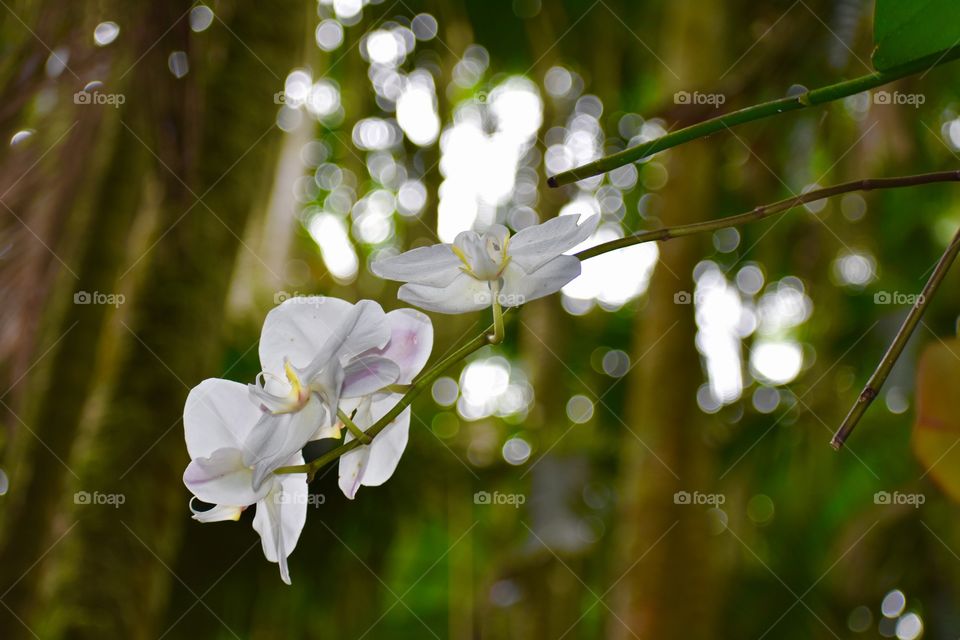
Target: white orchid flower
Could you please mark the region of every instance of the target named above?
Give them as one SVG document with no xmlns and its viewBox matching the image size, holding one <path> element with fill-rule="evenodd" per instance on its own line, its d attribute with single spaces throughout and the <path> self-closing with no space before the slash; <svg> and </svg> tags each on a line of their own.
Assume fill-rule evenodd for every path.
<svg viewBox="0 0 960 640">
<path fill-rule="evenodd" d="M 336 414 L 342 398 L 356 398 L 367 395 L 397 381 L 401 373 L 397 363 L 375 352 L 389 342 L 391 333 L 383 310 L 375 301 L 363 300 L 354 305 L 340 299 L 320 296 L 291 298 L 267 314 L 261 335 L 259 349 L 262 371 L 255 385 L 249 385 L 250 395 L 262 410 L 262 417 L 251 431 L 245 444 L 244 464 L 254 467 L 253 488 L 258 488 L 273 471 L 282 466 L 310 440 L 320 437 L 340 437 L 340 427 Z"/>
<path fill-rule="evenodd" d="M 369 445 L 362 445 L 340 457 L 339 468 L 339 486 L 348 499 L 353 499 L 360 486 L 379 486 L 388 480 L 396 469 L 407 443 L 410 423 L 410 408 L 408 407 L 377 435 Z M 386 358 L 396 363 L 400 372 L 397 384 L 409 384 L 423 368 L 432 350 L 433 330 L 431 322 L 427 316 L 413 309 L 401 309 L 385 314 L 391 333 L 390 340 L 384 348 L 373 350 L 370 354 Z M 343 404 L 350 409 L 347 413 L 353 413 L 353 422 L 363 430 L 374 424 L 397 404 L 402 397 L 401 393 L 382 390 Z M 344 441 L 350 441 L 355 436 L 348 432 Z"/>
<path fill-rule="evenodd" d="M 564 215 L 524 229 L 512 236 L 503 225 L 495 225 L 482 235 L 474 231 L 462 231 L 452 244 L 441 244 L 415 249 L 394 257 L 375 261 L 371 266 L 373 273 L 383 278 L 407 283 L 399 288 L 398 298 L 427 310 L 445 313 L 461 313 L 489 307 L 495 298 L 503 307 L 513 306 L 554 293 L 580 274 L 581 266 L 577 257 L 562 254 L 590 237 L 599 222 L 599 215 L 592 216 L 580 224 L 578 215 Z"/>
<path fill-rule="evenodd" d="M 184 428 L 186 444 L 191 461 L 183 475 L 184 484 L 199 500 L 215 505 L 212 509 L 201 511 L 190 508 L 199 522 L 238 520 L 242 511 L 250 505 L 257 505 L 253 526 L 261 537 L 263 552 L 269 561 L 278 563 L 283 582 L 291 584 L 287 559 L 295 547 L 306 519 L 308 491 L 306 473 L 271 475 L 255 489 L 253 484 L 254 468 L 245 462 L 247 455 L 245 445 L 253 428 L 261 418 L 262 411 L 251 402 L 246 385 L 221 379 L 208 379 L 190 391 L 184 409 Z M 294 465 L 303 464 L 302 455 L 298 452 L 285 459 L 285 464 Z"/>
</svg>

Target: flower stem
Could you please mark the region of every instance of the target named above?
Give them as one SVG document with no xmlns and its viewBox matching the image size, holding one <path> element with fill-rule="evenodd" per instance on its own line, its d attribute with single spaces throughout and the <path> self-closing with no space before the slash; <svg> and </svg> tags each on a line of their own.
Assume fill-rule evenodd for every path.
<svg viewBox="0 0 960 640">
<path fill-rule="evenodd" d="M 920 321 L 926 309 L 960 251 L 960 228 L 958 230 L 939 260 L 934 270 L 900 328 L 897 334 L 879 364 L 841 425 L 831 440 L 831 446 L 838 451 L 842 447 L 878 393 Z"/>
<path fill-rule="evenodd" d="M 643 159 L 656 153 L 737 125 L 770 117 L 786 112 L 799 110 L 850 96 L 935 67 L 960 58 L 960 45 L 942 52 L 911 61 L 884 71 L 880 71 L 787 97 L 755 105 L 703 121 L 554 176 L 548 179 L 549 186 L 557 187 L 607 172 L 624 165 Z"/>
<path fill-rule="evenodd" d="M 493 326 L 472 339 L 448 356 L 442 359 L 418 377 L 394 407 L 383 416 L 373 425 L 362 432 L 364 436 L 372 439 L 384 429 L 406 409 L 418 395 L 446 370 L 472 353 L 489 344 L 493 344 L 496 337 L 496 327 Z M 358 438 L 334 448 L 308 463 L 301 465 L 282 467 L 276 470 L 276 474 L 301 473 L 308 473 L 310 481 L 319 469 L 362 444 Z"/>
<path fill-rule="evenodd" d="M 347 414 L 343 410 L 338 408 L 337 413 L 339 419 L 347 428 L 353 436 L 363 444 L 368 444 L 373 440 L 363 430 L 359 428 Z"/>
<path fill-rule="evenodd" d="M 642 232 L 600 244 L 575 254 L 581 261 L 618 249 L 637 244 L 656 241 L 664 241 L 674 238 L 708 232 L 761 220 L 783 213 L 806 203 L 855 191 L 869 191 L 944 182 L 960 182 L 960 170 L 946 171 L 887 178 L 858 180 L 815 190 L 770 204 L 759 206 L 747 212 L 717 219 Z"/>
<path fill-rule="evenodd" d="M 492 286 L 493 299 L 492 304 L 493 322 L 493 333 L 488 336 L 489 344 L 498 344 L 502 341 L 505 334 L 503 318 L 503 311 L 499 301 L 500 289 L 499 282 L 495 282 Z"/>
</svg>

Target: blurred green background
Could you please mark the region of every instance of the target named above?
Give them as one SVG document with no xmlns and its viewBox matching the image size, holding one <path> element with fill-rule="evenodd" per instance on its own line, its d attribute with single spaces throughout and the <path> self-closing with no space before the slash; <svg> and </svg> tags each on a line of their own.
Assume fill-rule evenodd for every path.
<svg viewBox="0 0 960 640">
<path fill-rule="evenodd" d="M 848 448 L 835 454 L 827 442 L 887 345 L 960 220 L 956 185 L 939 185 L 839 197 L 754 226 L 638 247 L 586 262 L 581 280 L 508 316 L 507 342 L 479 353 L 416 401 L 409 448 L 391 482 L 345 500 L 331 466 L 311 486 L 318 497 L 290 563 L 293 587 L 282 584 L 249 521 L 202 525 L 189 519 L 181 413 L 188 389 L 209 376 L 248 382 L 258 373 L 256 342 L 265 312 L 287 296 L 319 293 L 399 307 L 394 286 L 369 275 L 369 260 L 501 221 L 515 229 L 564 213 L 603 214 L 598 239 L 740 212 L 808 189 L 856 179 L 956 168 L 960 137 L 960 66 L 946 66 L 883 89 L 915 98 L 899 104 L 866 94 L 725 132 L 576 185 L 548 190 L 545 177 L 715 114 L 870 72 L 872 3 L 866 0 L 726 1 L 541 0 L 170 2 L 7 0 L 0 11 L 0 125 L 5 142 L 0 153 L 0 464 L 10 479 L 0 503 L 0 638 L 956 638 L 960 633 L 960 543 L 956 510 L 910 453 L 916 357 L 921 347 L 956 333 L 958 276 L 953 273 Z M 434 316 L 437 358 L 490 322 L 478 315 Z"/>
</svg>

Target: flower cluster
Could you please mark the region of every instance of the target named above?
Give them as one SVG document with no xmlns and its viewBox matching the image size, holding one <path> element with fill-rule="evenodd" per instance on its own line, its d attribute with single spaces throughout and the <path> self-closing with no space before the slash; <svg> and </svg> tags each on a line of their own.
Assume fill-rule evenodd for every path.
<svg viewBox="0 0 960 640">
<path fill-rule="evenodd" d="M 262 372 L 251 386 L 220 379 L 207 379 L 190 391 L 184 409 L 185 440 L 191 461 L 184 474 L 184 482 L 198 500 L 215 506 L 204 510 L 193 509 L 194 518 L 202 522 L 237 520 L 246 507 L 257 505 L 253 526 L 260 534 L 266 559 L 279 563 L 283 581 L 290 582 L 286 559 L 294 548 L 305 522 L 308 497 L 306 473 L 275 474 L 280 467 L 303 465 L 302 449 L 310 440 L 341 437 L 345 419 L 362 429 L 372 425 L 398 402 L 402 395 L 390 390 L 393 385 L 410 383 L 423 367 L 432 349 L 433 329 L 428 317 L 409 308 L 385 313 L 377 303 L 366 300 L 354 305 L 336 298 L 310 297 L 290 299 L 268 313 L 261 334 L 259 350 Z M 340 458 L 339 484 L 346 497 L 353 499 L 360 485 L 379 486 L 391 476 L 407 443 L 410 416 L 408 407 L 368 444 L 360 446 Z"/>
<path fill-rule="evenodd" d="M 279 564 L 282 580 L 290 584 L 287 558 L 295 547 L 305 522 L 309 494 L 302 450 L 309 441 L 325 438 L 360 439 L 360 446 L 347 447 L 339 459 L 339 487 L 352 500 L 360 486 L 382 485 L 392 475 L 407 444 L 410 420 L 409 399 L 400 390 L 416 393 L 419 385 L 410 386 L 424 367 L 432 349 L 433 329 L 430 320 L 418 310 L 402 309 L 385 313 L 378 303 L 366 299 L 355 304 L 327 296 L 288 299 L 267 315 L 258 345 L 262 370 L 254 384 L 246 385 L 220 379 L 207 379 L 190 391 L 184 409 L 185 440 L 191 460 L 183 476 L 186 486 L 206 508 L 191 507 L 195 519 L 202 522 L 237 520 L 244 509 L 256 504 L 253 526 L 260 535 L 266 558 Z M 562 216 L 511 235 L 505 227 L 496 224 L 485 233 L 462 232 L 452 244 L 438 244 L 374 262 L 370 268 L 377 276 L 403 282 L 397 297 L 424 309 L 444 313 L 459 313 L 493 307 L 497 336 L 502 337 L 502 309 L 554 293 L 580 274 L 580 259 L 564 253 L 586 240 L 597 226 L 599 215 L 579 224 L 579 216 Z"/>
</svg>

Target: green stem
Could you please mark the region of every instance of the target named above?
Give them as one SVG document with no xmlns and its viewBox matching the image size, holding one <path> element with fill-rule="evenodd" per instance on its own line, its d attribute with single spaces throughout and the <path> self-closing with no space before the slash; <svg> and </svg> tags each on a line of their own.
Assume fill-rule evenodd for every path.
<svg viewBox="0 0 960 640">
<path fill-rule="evenodd" d="M 770 117 L 786 112 L 799 110 L 850 96 L 935 67 L 960 58 L 960 47 L 954 47 L 949 50 L 906 63 L 882 72 L 877 72 L 805 92 L 795 96 L 786 97 L 752 106 L 706 120 L 562 173 L 548 178 L 548 186 L 555 187 L 571 183 L 610 171 L 621 166 L 643 159 L 656 153 L 737 125 Z"/>
<path fill-rule="evenodd" d="M 952 170 L 932 173 L 886 178 L 853 181 L 815 190 L 770 204 L 759 206 L 750 211 L 713 220 L 647 231 L 599 244 L 575 254 L 582 261 L 605 253 L 632 245 L 655 241 L 664 241 L 674 238 L 718 230 L 764 219 L 783 213 L 806 203 L 854 191 L 870 191 L 935 183 L 960 181 L 960 170 Z"/>
<path fill-rule="evenodd" d="M 503 318 L 503 311 L 499 301 L 500 293 L 500 289 L 499 282 L 494 282 L 491 287 L 492 294 L 493 330 L 493 334 L 488 336 L 489 344 L 498 344 L 502 341 L 505 334 Z"/>
<path fill-rule="evenodd" d="M 496 327 L 492 326 L 437 363 L 427 371 L 421 374 L 395 406 L 376 422 L 362 433 L 371 440 L 399 416 L 402 411 L 412 403 L 414 399 L 446 370 L 472 353 L 489 344 L 496 344 L 503 336 L 497 337 Z M 354 439 L 330 450 L 307 464 L 283 467 L 276 470 L 277 474 L 300 473 L 308 473 L 310 478 L 322 467 L 363 444 L 359 439 Z"/>
<path fill-rule="evenodd" d="M 338 417 L 352 434 L 358 440 L 363 444 L 369 444 L 372 440 L 363 430 L 359 428 L 345 412 L 338 408 L 337 413 Z"/>
<path fill-rule="evenodd" d="M 960 250 L 960 229 L 959 229 L 941 257 L 917 300 L 914 304 L 890 346 L 838 430 L 831 440 L 831 446 L 838 451 L 843 445 L 877 395 L 916 328 L 930 301 L 938 289 Z"/>
</svg>

